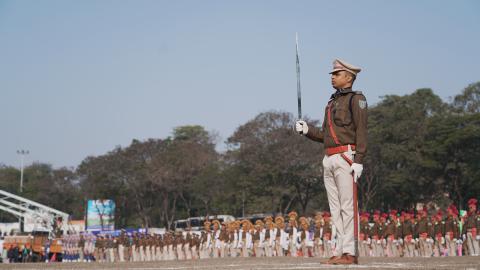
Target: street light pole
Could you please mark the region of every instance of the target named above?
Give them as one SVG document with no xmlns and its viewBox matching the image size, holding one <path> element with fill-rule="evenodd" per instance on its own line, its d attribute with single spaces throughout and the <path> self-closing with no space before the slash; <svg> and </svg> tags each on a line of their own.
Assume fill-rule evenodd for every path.
<svg viewBox="0 0 480 270">
<path fill-rule="evenodd" d="M 29 151 L 27 150 L 23 150 L 23 149 L 21 150 L 17 150 L 17 154 L 19 154 L 21 158 L 21 169 L 20 186 L 20 193 L 24 192 L 23 191 L 23 179 L 24 161 L 24 156 L 29 154 Z"/>
</svg>

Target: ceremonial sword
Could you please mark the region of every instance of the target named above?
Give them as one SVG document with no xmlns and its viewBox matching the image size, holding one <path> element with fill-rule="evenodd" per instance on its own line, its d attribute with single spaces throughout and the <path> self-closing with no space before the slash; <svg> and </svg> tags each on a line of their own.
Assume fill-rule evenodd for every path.
<svg viewBox="0 0 480 270">
<path fill-rule="evenodd" d="M 298 120 L 302 120 L 301 98 L 301 93 L 300 74 L 300 66 L 299 59 L 298 40 L 298 33 L 296 33 L 296 65 L 297 85 L 297 98 L 298 104 L 297 102 L 298 110 Z M 300 134 L 303 134 L 303 132 L 300 132 Z"/>
</svg>

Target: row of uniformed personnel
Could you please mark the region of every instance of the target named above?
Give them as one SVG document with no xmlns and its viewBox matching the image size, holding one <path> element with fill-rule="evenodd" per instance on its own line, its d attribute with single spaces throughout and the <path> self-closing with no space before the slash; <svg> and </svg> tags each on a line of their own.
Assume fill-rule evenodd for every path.
<svg viewBox="0 0 480 270">
<path fill-rule="evenodd" d="M 239 220 L 222 223 L 218 220 L 206 221 L 201 232 L 184 231 L 175 233 L 169 231 L 163 235 L 136 234 L 130 235 L 123 232 L 117 237 L 99 235 L 98 237 L 88 234 L 75 235 L 66 237 L 64 261 L 140 261 L 195 259 L 225 257 L 297 256 L 330 258 L 334 254 L 337 242 L 336 233 L 328 212 L 318 213 L 312 218 L 298 217 L 297 212 L 291 211 L 286 221 L 280 214 L 274 218 L 270 216 L 253 224 L 250 220 Z M 419 210 L 416 215 L 411 211 L 402 212 L 392 211 L 388 214 L 375 211 L 371 220 L 368 213 L 360 213 L 359 248 L 359 256 L 388 256 L 392 257 L 405 256 L 449 256 L 478 255 L 480 236 L 477 232 L 480 228 L 480 216 L 476 210 L 477 201 L 473 199 L 468 201 L 469 211 L 465 217 L 459 217 L 457 209 L 453 204 L 445 212 L 445 216 L 441 210 L 429 217 L 426 209 Z"/>
<path fill-rule="evenodd" d="M 426 208 L 418 210 L 415 216 L 413 211 L 400 212 L 401 214 L 396 211 L 392 211 L 388 214 L 375 211 L 373 215 L 373 226 L 371 226 L 368 213 L 362 213 L 360 217 L 359 250 L 360 256 L 388 256 L 392 257 L 405 256 L 411 257 L 416 256 L 430 257 L 431 256 L 454 256 L 471 255 L 475 256 L 479 255 L 479 249 L 480 235 L 476 232 L 480 230 L 480 215 L 476 209 L 477 199 L 468 200 L 469 210 L 466 216 L 460 217 L 457 209 L 454 205 L 450 205 L 447 209 L 445 214 L 440 210 L 430 217 Z"/>
</svg>

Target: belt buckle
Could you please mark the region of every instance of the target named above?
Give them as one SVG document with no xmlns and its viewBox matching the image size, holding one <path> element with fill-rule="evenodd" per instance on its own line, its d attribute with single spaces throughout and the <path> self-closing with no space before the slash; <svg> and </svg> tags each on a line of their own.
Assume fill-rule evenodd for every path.
<svg viewBox="0 0 480 270">
<path fill-rule="evenodd" d="M 356 152 L 352 150 L 352 148 L 351 144 L 348 144 L 347 147 L 347 152 L 353 159 L 353 155 L 354 156 Z"/>
</svg>

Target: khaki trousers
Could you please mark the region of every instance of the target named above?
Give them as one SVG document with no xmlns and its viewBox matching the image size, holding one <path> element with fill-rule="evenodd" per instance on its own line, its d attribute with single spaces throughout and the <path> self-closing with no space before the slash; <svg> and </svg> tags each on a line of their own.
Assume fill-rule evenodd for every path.
<svg viewBox="0 0 480 270">
<path fill-rule="evenodd" d="M 320 259 L 323 255 L 323 244 L 321 240 L 322 239 L 316 238 L 314 240 L 314 252 L 313 252 L 315 257 L 320 257 Z"/>
<path fill-rule="evenodd" d="M 313 251 L 312 253 L 313 247 L 307 246 L 307 242 L 306 240 L 302 240 L 301 247 L 301 251 L 304 258 L 306 258 L 312 256 L 313 258 Z"/>
<path fill-rule="evenodd" d="M 120 262 L 124 262 L 125 261 L 124 258 L 124 246 L 121 244 L 118 245 L 118 250 L 119 260 Z"/>
<path fill-rule="evenodd" d="M 177 244 L 176 246 L 177 256 L 177 260 L 184 260 L 185 258 L 185 253 L 184 253 L 182 244 Z"/>
<path fill-rule="evenodd" d="M 282 247 L 280 243 L 280 237 L 277 237 L 275 241 L 275 252 L 276 256 L 282 257 L 284 256 L 284 252 Z"/>
<path fill-rule="evenodd" d="M 79 250 L 79 261 L 82 262 L 84 261 L 84 251 L 82 247 L 80 247 Z"/>
<path fill-rule="evenodd" d="M 387 257 L 400 257 L 400 255 L 398 247 L 396 242 L 395 239 L 388 237 L 387 240 L 386 247 L 386 251 Z"/>
<path fill-rule="evenodd" d="M 404 256 L 407 257 L 415 257 L 415 243 L 413 239 L 410 239 L 410 237 L 405 237 L 404 240 Z"/>
<path fill-rule="evenodd" d="M 192 255 L 189 243 L 186 243 L 184 246 L 185 259 L 189 260 L 192 259 Z"/>
<path fill-rule="evenodd" d="M 480 253 L 479 243 L 478 242 L 472 234 L 471 232 L 467 232 L 466 238 L 469 254 L 470 255 L 474 256 L 478 256 Z"/>
<path fill-rule="evenodd" d="M 200 247 L 199 253 L 200 255 L 200 259 L 204 259 L 209 258 L 208 250 L 207 245 L 208 244 L 202 244 Z"/>
<path fill-rule="evenodd" d="M 328 199 L 333 225 L 335 226 L 337 234 L 337 245 L 335 251 L 335 256 L 341 256 L 344 252 L 355 256 L 354 237 L 354 230 L 353 217 L 354 213 L 353 208 L 353 184 L 352 169 L 345 159 L 339 154 L 335 154 L 330 156 L 325 155 L 323 160 L 324 174 L 324 182 L 327 193 Z M 353 160 L 353 156 L 346 152 L 344 154 L 351 160 Z"/>
<path fill-rule="evenodd" d="M 108 248 L 108 261 L 111 262 L 115 262 L 115 258 L 114 249 L 112 248 Z"/>
<path fill-rule="evenodd" d="M 175 252 L 176 252 L 174 248 L 173 244 L 169 244 L 171 245 L 168 245 L 168 260 L 175 260 L 176 258 Z"/>
<path fill-rule="evenodd" d="M 255 257 L 262 257 L 263 253 L 262 255 L 263 251 L 262 253 L 263 249 L 260 247 L 260 243 L 259 240 L 255 240 L 253 245 L 253 249 L 255 254 Z"/>
<path fill-rule="evenodd" d="M 162 260 L 162 253 L 161 248 L 160 246 L 156 246 L 155 251 L 156 249 L 155 256 L 155 260 L 158 261 Z"/>
<path fill-rule="evenodd" d="M 247 248 L 247 244 L 246 239 L 243 239 L 242 242 L 242 257 L 249 257 L 249 250 Z"/>
<path fill-rule="evenodd" d="M 139 248 L 139 252 L 140 256 L 138 257 L 140 257 L 140 261 L 144 261 L 146 260 L 145 251 L 145 246 L 140 246 Z"/>
<path fill-rule="evenodd" d="M 420 256 L 425 257 L 431 257 L 431 256 L 433 252 L 432 245 L 429 239 L 427 238 L 419 238 L 419 247 Z"/>
<path fill-rule="evenodd" d="M 372 249 L 373 257 L 384 257 L 384 250 L 382 244 L 382 240 L 380 239 L 378 240 L 372 240 Z"/>
<path fill-rule="evenodd" d="M 446 249 L 448 249 L 448 256 L 456 256 L 456 240 L 455 242 L 452 238 L 451 239 L 449 234 L 448 233 L 445 237 L 446 243 Z"/>
<path fill-rule="evenodd" d="M 220 257 L 222 258 L 226 257 L 227 252 L 228 248 L 227 247 L 227 243 L 225 241 L 221 241 L 220 245 L 219 256 Z"/>
<path fill-rule="evenodd" d="M 212 250 L 213 250 L 212 253 L 213 258 L 218 258 L 219 256 L 220 249 L 214 246 Z"/>
<path fill-rule="evenodd" d="M 333 251 L 332 244 L 331 240 L 323 240 L 324 246 L 324 250 L 323 257 L 325 258 L 329 258 L 333 256 Z"/>
<path fill-rule="evenodd" d="M 134 262 L 138 261 L 137 256 L 137 252 L 136 248 L 137 249 L 136 245 L 132 245 L 131 248 L 132 253 L 131 256 L 130 260 Z"/>
<path fill-rule="evenodd" d="M 291 238 L 289 241 L 289 246 L 290 256 L 293 257 L 297 257 L 297 239 L 295 238 Z"/>
<path fill-rule="evenodd" d="M 264 249 L 264 253 L 266 257 L 272 257 L 272 247 L 270 245 L 270 239 L 265 239 Z"/>
<path fill-rule="evenodd" d="M 194 245 L 191 247 L 191 251 L 192 259 L 197 259 L 199 258 L 197 250 L 197 247 L 198 246 Z"/>
<path fill-rule="evenodd" d="M 129 246 L 124 246 L 124 259 L 125 261 L 129 261 L 131 260 L 131 256 L 132 252 L 131 251 L 131 247 Z"/>
<path fill-rule="evenodd" d="M 230 257 L 237 257 L 239 253 L 239 249 L 236 248 L 232 246 L 231 248 L 230 246 Z"/>
<path fill-rule="evenodd" d="M 434 240 L 433 251 L 434 256 L 437 257 L 443 256 L 445 252 L 445 246 L 442 242 L 442 238 L 438 237 L 437 236 Z"/>
<path fill-rule="evenodd" d="M 358 242 L 359 248 L 359 256 L 362 257 L 366 257 L 370 256 L 369 251 L 369 247 L 366 240 L 359 240 L 359 244 Z"/>
</svg>

